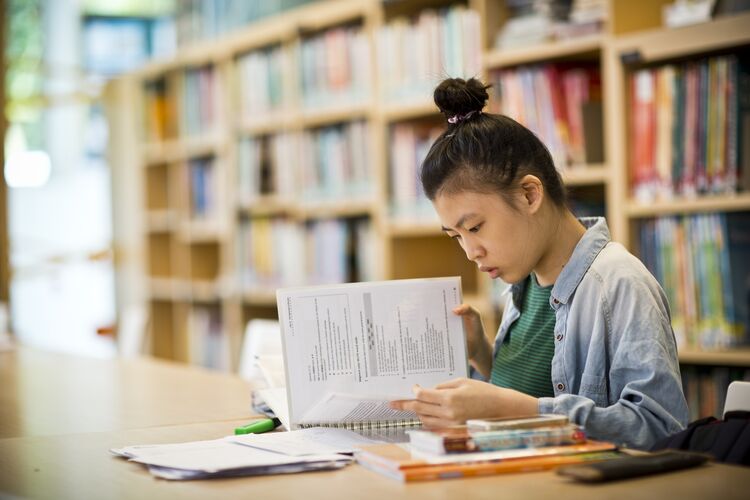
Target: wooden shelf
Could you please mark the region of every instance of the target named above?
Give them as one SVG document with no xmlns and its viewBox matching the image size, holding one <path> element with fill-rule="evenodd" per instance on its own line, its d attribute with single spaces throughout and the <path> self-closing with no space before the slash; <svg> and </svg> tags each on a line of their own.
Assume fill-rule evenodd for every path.
<svg viewBox="0 0 750 500">
<path fill-rule="evenodd" d="M 148 284 L 149 296 L 151 300 L 172 301 L 176 299 L 176 285 L 174 279 L 170 278 L 154 277 L 148 278 Z"/>
<path fill-rule="evenodd" d="M 305 128 L 313 128 L 326 126 L 344 122 L 366 119 L 369 115 L 371 107 L 365 104 L 352 104 L 354 105 L 343 107 L 338 109 L 316 110 L 306 110 L 301 113 L 297 121 Z"/>
<path fill-rule="evenodd" d="M 180 225 L 180 236 L 182 240 L 191 243 L 206 243 L 223 241 L 226 237 L 226 233 L 219 222 L 215 220 L 194 220 L 185 222 Z"/>
<path fill-rule="evenodd" d="M 408 237 L 431 236 L 444 236 L 440 223 L 437 219 L 433 220 L 422 220 L 418 219 L 412 220 L 405 220 L 391 219 L 388 223 L 388 232 L 391 237 Z"/>
<path fill-rule="evenodd" d="M 146 214 L 145 226 L 148 233 L 159 233 L 170 232 L 174 230 L 177 224 L 177 215 L 173 210 L 167 209 L 160 210 L 149 210 Z"/>
<path fill-rule="evenodd" d="M 355 201 L 337 200 L 333 201 L 307 204 L 299 204 L 294 211 L 294 216 L 300 219 L 338 218 L 345 217 L 367 216 L 371 215 L 374 209 L 374 201 Z"/>
<path fill-rule="evenodd" d="M 615 39 L 614 44 L 615 49 L 623 59 L 637 64 L 657 62 L 719 51 L 729 48 L 750 45 L 750 13 L 744 13 L 717 19 L 713 21 L 695 25 L 677 28 L 665 28 L 647 31 Z"/>
<path fill-rule="evenodd" d="M 561 171 L 561 175 L 565 184 L 569 186 L 582 186 L 589 185 L 606 184 L 610 176 L 609 168 L 603 165 L 596 164 L 591 165 L 575 166 L 567 168 Z"/>
<path fill-rule="evenodd" d="M 275 290 L 262 290 L 246 290 L 241 293 L 241 297 L 244 304 L 255 306 L 262 306 L 275 307 L 277 304 Z"/>
<path fill-rule="evenodd" d="M 248 120 L 242 120 L 238 123 L 237 128 L 238 133 L 242 135 L 253 136 L 257 136 L 278 133 L 291 128 L 295 121 L 293 115 L 289 113 L 282 114 L 278 114 L 270 115 L 262 119 Z"/>
<path fill-rule="evenodd" d="M 722 351 L 704 351 L 692 349 L 687 349 L 679 350 L 678 356 L 680 363 L 695 365 L 724 366 L 733 366 L 750 368 L 750 348 L 745 347 L 735 349 Z"/>
<path fill-rule="evenodd" d="M 750 211 L 750 193 L 741 193 L 734 195 L 702 196 L 688 199 L 682 198 L 669 201 L 657 201 L 647 204 L 639 203 L 631 200 L 625 206 L 626 215 L 631 218 L 647 218 L 668 215 L 719 212 Z"/>
<path fill-rule="evenodd" d="M 400 104 L 390 103 L 386 105 L 382 111 L 383 118 L 389 122 L 403 121 L 407 120 L 416 119 L 434 116 L 440 116 L 440 112 L 432 100 L 426 100 L 421 102 L 411 102 Z"/>
<path fill-rule="evenodd" d="M 216 302 L 222 300 L 227 295 L 219 280 L 214 281 L 204 280 L 194 280 L 189 283 L 191 297 L 193 301 L 202 302 Z"/>
<path fill-rule="evenodd" d="M 561 60 L 596 54 L 604 47 L 604 39 L 602 35 L 592 35 L 583 37 L 554 41 L 526 48 L 495 49 L 484 55 L 483 62 L 485 69 L 489 70 L 532 63 L 545 62 L 557 59 Z"/>
<path fill-rule="evenodd" d="M 223 145 L 222 140 L 214 136 L 207 136 L 196 138 L 171 140 L 159 143 L 153 143 L 144 145 L 142 150 L 143 158 L 143 162 L 145 166 L 182 161 L 193 158 L 218 154 Z"/>
<path fill-rule="evenodd" d="M 238 207 L 239 213 L 255 217 L 264 217 L 289 214 L 294 214 L 297 210 L 297 205 L 290 201 L 281 199 L 278 197 L 271 195 L 269 196 L 262 196 L 250 203 L 242 204 Z"/>
</svg>

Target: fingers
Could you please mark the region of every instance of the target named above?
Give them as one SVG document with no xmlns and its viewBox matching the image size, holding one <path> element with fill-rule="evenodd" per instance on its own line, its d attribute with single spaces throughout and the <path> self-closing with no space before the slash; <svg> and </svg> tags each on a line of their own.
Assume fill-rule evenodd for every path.
<svg viewBox="0 0 750 500">
<path fill-rule="evenodd" d="M 469 305 L 470 304 L 463 303 L 452 309 L 452 311 L 454 314 L 462 316 L 474 314 L 472 315 L 479 315 L 478 311 Z"/>
<path fill-rule="evenodd" d="M 447 409 L 438 405 L 423 402 L 415 400 L 411 400 L 409 401 L 394 401 L 390 402 L 390 407 L 396 409 L 406 411 L 410 411 L 417 414 L 421 420 L 423 417 L 438 418 L 443 419 L 447 417 Z"/>
<path fill-rule="evenodd" d="M 463 385 L 466 379 L 462 378 L 458 378 L 440 383 L 436 385 L 434 393 L 440 390 L 457 388 Z"/>
</svg>

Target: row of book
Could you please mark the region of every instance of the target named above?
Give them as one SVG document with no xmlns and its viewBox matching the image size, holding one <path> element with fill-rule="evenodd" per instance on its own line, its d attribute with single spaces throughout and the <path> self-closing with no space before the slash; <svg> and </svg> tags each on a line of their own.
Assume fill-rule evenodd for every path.
<svg viewBox="0 0 750 500">
<path fill-rule="evenodd" d="M 682 366 L 681 370 L 683 390 L 687 401 L 691 421 L 710 416 L 721 418 L 723 411 L 728 387 L 731 382 L 739 380 L 750 381 L 750 369 L 737 367 Z"/>
<path fill-rule="evenodd" d="M 412 123 L 400 123 L 392 126 L 390 132 L 390 186 L 391 214 L 397 219 L 434 219 L 434 210 L 423 191 L 419 175 L 422 163 L 429 149 L 444 128 L 433 125 L 423 125 Z"/>
<path fill-rule="evenodd" d="M 508 13 L 508 19 L 495 36 L 495 46 L 499 49 L 505 49 L 529 46 L 546 42 L 595 34 L 602 31 L 608 15 L 608 8 L 606 0 L 509 0 L 505 2 Z"/>
<path fill-rule="evenodd" d="M 299 83 L 303 106 L 307 109 L 326 109 L 347 107 L 368 102 L 371 95 L 371 49 L 367 35 L 361 26 L 334 28 L 306 38 L 298 45 L 298 56 L 300 76 Z"/>
<path fill-rule="evenodd" d="M 334 200 L 368 201 L 374 195 L 369 127 L 366 121 L 355 121 L 297 133 L 285 133 L 268 136 L 245 137 L 240 140 L 238 155 L 238 172 L 240 203 L 250 204 L 265 195 L 273 195 L 280 199 L 301 201 L 306 204 Z"/>
<path fill-rule="evenodd" d="M 212 65 L 189 69 L 182 73 L 182 98 L 180 118 L 180 132 L 183 137 L 195 137 L 212 133 L 219 122 L 219 108 L 221 100 L 219 92 L 222 84 L 217 81 L 218 76 Z"/>
<path fill-rule="evenodd" d="M 671 307 L 673 327 L 679 347 L 694 347 L 704 349 L 720 349 L 745 344 L 750 337 L 750 216 L 746 213 L 723 213 L 676 217 L 664 217 L 642 222 L 640 226 L 640 257 L 664 288 Z"/>
<path fill-rule="evenodd" d="M 173 101 L 168 98 L 168 86 L 166 80 L 162 78 L 149 82 L 144 86 L 143 107 L 143 140 L 148 143 L 156 143 L 176 136 L 176 110 Z"/>
<path fill-rule="evenodd" d="M 631 106 L 629 124 L 633 147 L 630 160 L 631 184 L 634 197 L 642 203 L 661 198 L 668 199 L 676 195 L 689 196 L 704 193 L 729 193 L 750 189 L 750 71 L 747 62 L 735 54 L 638 70 L 629 79 Z"/>
<path fill-rule="evenodd" d="M 496 98 L 491 109 L 515 119 L 537 134 L 549 149 L 556 166 L 560 169 L 603 162 L 602 110 L 601 105 L 601 85 L 599 68 L 595 65 L 543 64 L 491 72 L 490 81 L 496 92 Z"/>
<path fill-rule="evenodd" d="M 468 421 L 466 425 L 426 430 L 407 430 L 409 441 L 408 446 L 393 444 L 361 445 L 355 452 L 355 458 L 360 465 L 388 477 L 405 482 L 453 478 L 550 469 L 565 465 L 614 459 L 621 456 L 613 443 L 589 440 L 583 428 L 569 422 L 565 415 L 540 415 L 513 419 L 495 419 Z M 474 423 L 484 423 L 489 425 L 475 427 Z"/>
<path fill-rule="evenodd" d="M 175 18 L 177 45 L 186 46 L 202 40 L 217 38 L 259 20 L 314 1 L 314 0 L 181 0 L 175 3 Z"/>
<path fill-rule="evenodd" d="M 237 58 L 237 68 L 239 111 L 243 123 L 259 123 L 281 109 L 283 105 L 288 104 L 290 99 L 284 94 L 284 83 L 283 75 L 291 73 L 290 58 L 286 49 L 279 44 L 262 50 L 252 51 Z"/>
<path fill-rule="evenodd" d="M 378 243 L 371 223 L 366 219 L 324 219 L 301 223 L 279 217 L 269 218 L 253 218 L 246 221 L 240 226 L 237 243 L 238 266 L 242 289 L 249 291 L 279 287 L 326 284 L 375 280 L 379 275 L 377 263 L 382 261 L 382 256 L 377 255 Z"/>
<path fill-rule="evenodd" d="M 436 84 L 448 75 L 455 77 L 476 77 L 481 71 L 480 19 L 478 13 L 461 5 L 456 5 L 441 10 L 423 9 L 414 19 L 398 18 L 379 29 L 376 36 L 378 69 L 383 95 L 387 101 L 425 99 L 431 95 Z"/>
<path fill-rule="evenodd" d="M 188 361 L 192 364 L 219 371 L 227 372 L 231 371 L 231 358 L 229 340 L 224 331 L 219 306 L 194 306 L 189 309 L 186 324 L 188 347 Z"/>
<path fill-rule="evenodd" d="M 190 216 L 194 219 L 210 219 L 217 215 L 218 200 L 217 199 L 217 175 L 213 157 L 202 157 L 190 159 L 188 163 L 189 177 L 189 186 Z"/>
</svg>

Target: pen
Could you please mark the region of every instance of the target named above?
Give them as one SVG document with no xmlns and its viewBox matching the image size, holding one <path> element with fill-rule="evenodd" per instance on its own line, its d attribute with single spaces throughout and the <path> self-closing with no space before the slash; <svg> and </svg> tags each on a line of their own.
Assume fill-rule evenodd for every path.
<svg viewBox="0 0 750 500">
<path fill-rule="evenodd" d="M 254 433 L 255 434 L 267 432 L 272 430 L 282 424 L 278 418 L 268 418 L 253 422 L 247 425 L 235 428 L 234 434 L 238 435 Z"/>
</svg>

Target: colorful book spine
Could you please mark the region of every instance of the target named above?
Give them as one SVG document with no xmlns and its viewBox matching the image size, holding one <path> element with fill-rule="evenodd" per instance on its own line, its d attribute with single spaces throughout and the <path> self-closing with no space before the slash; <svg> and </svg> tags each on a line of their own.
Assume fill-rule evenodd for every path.
<svg viewBox="0 0 750 500">
<path fill-rule="evenodd" d="M 478 13 L 460 4 L 442 9 L 425 9 L 413 18 L 398 17 L 380 28 L 376 34 L 377 64 L 384 100 L 391 102 L 419 99 L 423 100 L 425 95 L 430 95 L 437 83 L 446 75 L 467 78 L 475 76 L 481 72 L 480 49 L 480 21 Z"/>
<path fill-rule="evenodd" d="M 297 56 L 300 75 L 301 94 L 304 107 L 311 110 L 346 107 L 367 102 L 370 97 L 371 74 L 370 69 L 370 46 L 367 35 L 361 27 L 339 27 L 303 39 L 297 51 Z"/>
<path fill-rule="evenodd" d="M 750 134 L 743 131 L 750 126 L 750 107 L 742 103 L 749 100 L 743 96 L 750 88 L 747 64 L 736 54 L 637 70 L 630 76 L 631 102 L 629 125 L 633 144 L 630 156 L 630 172 L 632 195 L 642 202 L 681 196 L 731 193 L 750 189 Z"/>
<path fill-rule="evenodd" d="M 539 136 L 548 148 L 557 168 L 564 169 L 602 161 L 600 154 L 594 153 L 602 143 L 601 128 L 593 126 L 594 113 L 587 113 L 587 109 L 596 112 L 601 108 L 600 76 L 598 67 L 592 65 L 572 64 L 547 64 L 500 70 L 491 73 L 490 81 L 496 93 L 496 98 L 491 104 L 491 110 L 508 116 L 523 124 Z"/>
<path fill-rule="evenodd" d="M 750 238 L 750 215 L 739 213 L 735 214 L 708 214 L 678 217 L 664 217 L 642 223 L 640 227 L 640 251 L 643 261 L 664 288 L 671 307 L 673 328 L 679 346 L 706 349 L 722 349 L 745 344 L 750 340 L 750 306 L 747 299 L 750 295 Z"/>
</svg>

